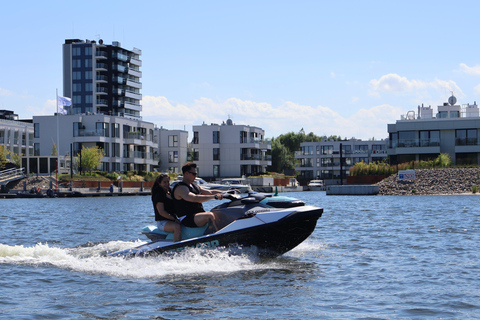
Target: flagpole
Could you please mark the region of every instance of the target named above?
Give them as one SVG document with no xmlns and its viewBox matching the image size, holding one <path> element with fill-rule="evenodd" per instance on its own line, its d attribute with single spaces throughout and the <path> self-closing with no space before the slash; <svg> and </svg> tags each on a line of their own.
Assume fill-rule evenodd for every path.
<svg viewBox="0 0 480 320">
<path fill-rule="evenodd" d="M 57 111 L 56 115 L 57 121 L 57 145 L 56 149 L 57 153 L 56 170 L 56 193 L 58 190 L 58 169 L 59 151 L 59 127 L 58 102 L 58 88 L 56 88 L 56 105 Z"/>
</svg>

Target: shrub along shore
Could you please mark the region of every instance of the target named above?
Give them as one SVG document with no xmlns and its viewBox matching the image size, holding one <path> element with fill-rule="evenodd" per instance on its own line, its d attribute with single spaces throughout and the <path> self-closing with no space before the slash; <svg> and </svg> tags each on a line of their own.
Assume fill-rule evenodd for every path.
<svg viewBox="0 0 480 320">
<path fill-rule="evenodd" d="M 398 180 L 398 175 L 394 174 L 378 183 L 380 195 L 429 195 L 452 194 L 478 194 L 478 188 L 480 185 L 480 168 L 435 168 L 431 169 L 415 169 L 415 180 L 405 180 L 407 181 Z"/>
</svg>

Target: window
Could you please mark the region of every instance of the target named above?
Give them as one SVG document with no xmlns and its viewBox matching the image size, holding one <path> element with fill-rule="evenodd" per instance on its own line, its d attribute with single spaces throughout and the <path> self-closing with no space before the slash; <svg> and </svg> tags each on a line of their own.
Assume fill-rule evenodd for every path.
<svg viewBox="0 0 480 320">
<path fill-rule="evenodd" d="M 220 148 L 213 148 L 213 160 L 220 160 Z"/>
<path fill-rule="evenodd" d="M 80 56 L 81 54 L 81 48 L 79 47 L 73 47 L 72 50 L 72 56 Z"/>
<path fill-rule="evenodd" d="M 81 60 L 79 59 L 73 59 L 72 62 L 72 68 L 81 68 Z"/>
<path fill-rule="evenodd" d="M 396 148 L 398 144 L 398 133 L 394 132 L 396 133 L 390 133 L 389 136 L 389 147 L 392 148 Z"/>
<path fill-rule="evenodd" d="M 73 99 L 72 100 L 73 104 L 81 104 L 82 102 L 82 98 L 81 100 L 82 96 L 80 95 L 73 95 Z"/>
<path fill-rule="evenodd" d="M 87 68 L 91 68 L 92 66 L 92 59 L 86 59 L 84 60 L 85 62 L 85 67 Z"/>
<path fill-rule="evenodd" d="M 416 132 L 414 131 L 399 131 L 398 134 L 398 140 L 399 138 L 398 145 L 400 147 L 414 147 L 418 146 L 418 142 L 416 138 Z"/>
<path fill-rule="evenodd" d="M 92 80 L 92 71 L 86 71 L 85 74 L 85 79 L 88 80 Z"/>
<path fill-rule="evenodd" d="M 96 126 L 97 135 L 105 137 L 109 137 L 109 123 L 98 122 L 97 121 Z"/>
<path fill-rule="evenodd" d="M 169 163 L 178 163 L 178 151 L 169 151 Z"/>
<path fill-rule="evenodd" d="M 247 137 L 247 132 L 245 131 L 240 131 L 240 143 L 246 143 L 248 142 Z"/>
<path fill-rule="evenodd" d="M 34 138 L 40 138 L 40 132 L 39 123 L 34 123 Z"/>
<path fill-rule="evenodd" d="M 82 90 L 82 84 L 80 83 L 73 83 L 73 92 L 81 92 Z"/>
<path fill-rule="evenodd" d="M 333 145 L 327 145 L 325 146 L 321 146 L 321 154 L 324 155 L 329 155 L 333 154 Z"/>
<path fill-rule="evenodd" d="M 114 123 L 113 125 L 112 123 L 112 130 L 111 137 L 118 138 L 120 137 L 119 128 L 120 125 L 118 123 Z"/>
<path fill-rule="evenodd" d="M 368 152 L 368 145 L 355 145 L 354 153 L 364 153 Z"/>
<path fill-rule="evenodd" d="M 361 162 L 363 161 L 365 163 L 369 163 L 368 158 L 369 157 L 356 157 L 354 160 L 355 163 Z"/>
<path fill-rule="evenodd" d="M 213 143 L 216 144 L 220 143 L 220 131 L 213 131 Z"/>
<path fill-rule="evenodd" d="M 89 95 L 85 96 L 85 103 L 91 103 L 89 104 L 93 103 L 93 97 L 92 95 Z"/>
<path fill-rule="evenodd" d="M 178 135 L 169 135 L 168 138 L 168 147 L 178 147 Z"/>
<path fill-rule="evenodd" d="M 450 118 L 459 118 L 460 116 L 459 111 L 451 111 L 450 114 Z"/>
<path fill-rule="evenodd" d="M 90 45 L 89 47 L 85 47 L 85 55 L 87 56 L 92 55 L 92 48 Z"/>
<path fill-rule="evenodd" d="M 312 155 L 314 154 L 313 150 L 313 146 L 303 146 L 301 147 L 302 151 L 302 154 L 305 155 Z"/>
<path fill-rule="evenodd" d="M 38 143 L 34 143 L 34 156 L 40 156 L 40 144 Z"/>
<path fill-rule="evenodd" d="M 213 165 L 213 174 L 215 178 L 220 177 L 220 166 L 218 165 Z"/>
<path fill-rule="evenodd" d="M 93 92 L 93 83 L 89 82 L 90 83 L 86 83 L 85 86 L 85 91 L 88 92 Z"/>
<path fill-rule="evenodd" d="M 104 150 L 104 155 L 105 157 L 109 157 L 109 143 L 104 143 L 103 152 Z"/>
<path fill-rule="evenodd" d="M 193 144 L 198 144 L 199 142 L 199 134 L 196 130 L 194 133 L 193 142 Z"/>
<path fill-rule="evenodd" d="M 120 157 L 120 144 L 118 143 L 112 143 L 112 156 L 115 157 Z"/>
<path fill-rule="evenodd" d="M 461 129 L 457 130 L 456 131 L 456 145 L 477 145 L 477 140 L 478 142 L 477 135 L 477 129 Z"/>
<path fill-rule="evenodd" d="M 321 166 L 324 167 L 332 167 L 333 165 L 333 158 L 321 158 Z"/>
<path fill-rule="evenodd" d="M 352 153 L 351 149 L 351 145 L 342 145 L 342 150 L 343 154 L 350 154 Z"/>
<path fill-rule="evenodd" d="M 75 80 L 80 80 L 82 79 L 81 74 L 83 74 L 79 71 L 76 71 L 72 73 L 72 79 Z"/>
<path fill-rule="evenodd" d="M 421 131 L 419 132 L 420 144 L 421 147 L 432 146 L 439 146 L 440 142 L 440 132 L 437 130 L 433 131 Z"/>
<path fill-rule="evenodd" d="M 193 161 L 198 161 L 199 159 L 199 151 L 198 149 L 194 149 L 193 154 Z"/>
</svg>

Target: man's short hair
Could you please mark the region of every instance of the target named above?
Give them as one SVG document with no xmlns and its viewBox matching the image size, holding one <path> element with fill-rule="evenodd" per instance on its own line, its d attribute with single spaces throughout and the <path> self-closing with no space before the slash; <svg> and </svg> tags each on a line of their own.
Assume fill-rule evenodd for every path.
<svg viewBox="0 0 480 320">
<path fill-rule="evenodd" d="M 195 168 L 196 170 L 197 166 L 196 163 L 190 162 L 185 163 L 182 167 L 182 173 L 185 174 L 185 172 L 190 171 L 190 169 Z"/>
</svg>

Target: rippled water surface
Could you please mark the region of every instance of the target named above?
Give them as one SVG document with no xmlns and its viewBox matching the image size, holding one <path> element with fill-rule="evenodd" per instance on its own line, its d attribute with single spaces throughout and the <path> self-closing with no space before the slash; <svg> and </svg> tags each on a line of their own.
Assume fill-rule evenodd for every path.
<svg viewBox="0 0 480 320">
<path fill-rule="evenodd" d="M 146 242 L 140 228 L 154 221 L 150 197 L 121 197 L 62 199 L 0 199 L 0 319 L 245 319 L 307 319 L 311 318 L 334 319 L 480 319 L 480 238 L 479 225 L 480 221 L 479 196 L 380 196 L 360 197 L 326 196 L 324 192 L 285 193 L 325 209 L 324 213 L 311 237 L 294 250 L 276 259 L 260 259 L 250 256 L 230 256 L 223 252 L 192 249 L 172 257 L 121 259 L 102 256 L 105 252 L 122 249 Z M 209 201 L 207 208 L 219 202 Z"/>
</svg>

